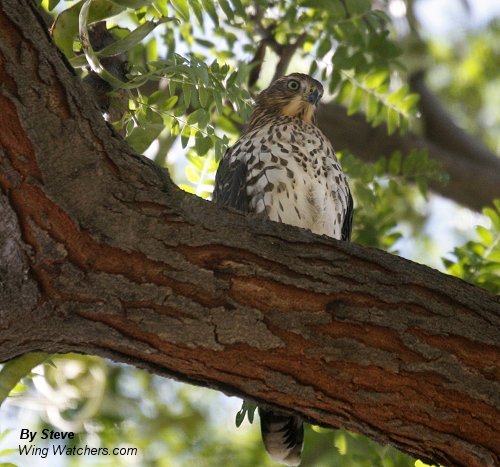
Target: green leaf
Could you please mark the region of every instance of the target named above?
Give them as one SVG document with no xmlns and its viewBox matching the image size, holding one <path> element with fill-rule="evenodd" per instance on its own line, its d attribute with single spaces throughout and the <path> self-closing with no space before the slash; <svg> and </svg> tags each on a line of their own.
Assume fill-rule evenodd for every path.
<svg viewBox="0 0 500 467">
<path fill-rule="evenodd" d="M 497 211 L 500 213 L 500 197 L 499 199 L 495 199 L 493 200 L 493 204 Z"/>
<path fill-rule="evenodd" d="M 245 418 L 245 414 L 246 412 L 242 409 L 240 409 L 237 413 L 235 419 L 235 421 L 236 427 L 240 427 L 243 422 Z"/>
<path fill-rule="evenodd" d="M 204 29 L 203 14 L 201 6 L 199 2 L 199 0 L 189 0 L 189 4 L 201 28 Z"/>
<path fill-rule="evenodd" d="M 234 134 L 236 135 L 240 133 L 240 129 L 237 128 L 232 120 L 225 115 L 220 115 L 216 120 L 216 127 L 221 130 L 225 133 Z"/>
<path fill-rule="evenodd" d="M 208 153 L 212 146 L 212 141 L 210 137 L 208 136 L 202 136 L 200 132 L 196 134 L 195 143 L 195 148 L 196 152 L 199 156 L 203 156 Z"/>
<path fill-rule="evenodd" d="M 390 24 L 391 22 L 391 18 L 385 11 L 377 9 L 374 9 L 369 12 L 371 16 L 378 19 L 381 24 L 385 27 L 386 24 Z"/>
<path fill-rule="evenodd" d="M 115 56 L 125 52 L 131 49 L 138 44 L 159 25 L 171 21 L 180 21 L 176 18 L 169 17 L 163 18 L 157 21 L 147 21 L 140 26 L 125 37 L 113 43 L 99 51 L 96 54 L 98 58 Z M 70 62 L 73 67 L 78 67 L 87 66 L 88 64 L 85 54 L 70 58 Z"/>
<path fill-rule="evenodd" d="M 198 124 L 200 129 L 203 129 L 209 124 L 211 116 L 209 112 L 208 112 L 204 109 L 198 109 L 199 111 Z"/>
<path fill-rule="evenodd" d="M 359 111 L 364 95 L 364 93 L 362 89 L 355 87 L 353 87 L 349 100 L 349 102 L 347 112 L 348 115 L 351 115 Z"/>
<path fill-rule="evenodd" d="M 408 86 L 404 85 L 394 92 L 388 97 L 388 102 L 395 105 L 399 107 L 405 97 L 407 97 L 409 91 L 408 90 Z"/>
<path fill-rule="evenodd" d="M 338 99 L 342 102 L 347 102 L 350 96 L 353 89 L 353 85 L 348 81 L 343 81 L 341 84 L 339 92 Z"/>
<path fill-rule="evenodd" d="M 47 360 L 49 354 L 38 352 L 40 353 L 29 353 L 5 363 L 0 371 L 0 406 L 22 378 L 28 375 L 32 369 Z"/>
<path fill-rule="evenodd" d="M 386 117 L 388 133 L 390 135 L 394 133 L 397 129 L 399 127 L 400 119 L 400 114 L 392 108 L 388 107 L 386 109 Z"/>
<path fill-rule="evenodd" d="M 178 100 L 178 96 L 177 95 L 173 95 L 175 96 L 172 96 L 165 101 L 162 107 L 163 110 L 169 110 L 173 108 L 176 104 Z"/>
<path fill-rule="evenodd" d="M 204 109 L 198 109 L 189 114 L 189 115 L 187 119 L 187 123 L 191 125 L 197 123 L 200 119 L 205 120 L 205 116 L 206 112 Z"/>
<path fill-rule="evenodd" d="M 182 95 L 184 103 L 186 108 L 189 107 L 190 103 L 191 103 L 192 87 L 190 84 L 183 83 L 182 86 Z"/>
<path fill-rule="evenodd" d="M 409 112 L 413 110 L 420 99 L 420 95 L 418 94 L 410 94 L 406 96 L 405 96 L 403 100 L 401 101 L 399 105 L 402 111 Z"/>
<path fill-rule="evenodd" d="M 317 71 L 318 67 L 317 63 L 314 59 L 311 63 L 308 74 L 312 76 Z"/>
<path fill-rule="evenodd" d="M 389 160 L 388 166 L 388 170 L 389 174 L 396 176 L 400 174 L 401 168 L 402 155 L 400 151 L 396 151 L 394 152 L 393 152 Z"/>
<path fill-rule="evenodd" d="M 337 88 L 341 82 L 342 78 L 341 74 L 338 70 L 334 69 L 331 74 L 330 79 L 330 81 L 328 87 L 329 92 L 332 94 L 337 90 Z"/>
<path fill-rule="evenodd" d="M 371 94 L 367 94 L 366 102 L 365 106 L 366 110 L 366 118 L 369 122 L 373 120 L 377 115 L 379 111 L 379 102 L 375 96 Z"/>
<path fill-rule="evenodd" d="M 402 166 L 402 172 L 405 177 L 411 176 L 414 172 L 415 158 L 415 154 L 416 153 L 412 152 L 404 159 Z"/>
<path fill-rule="evenodd" d="M 201 0 L 201 3 L 203 8 L 208 14 L 214 23 L 217 28 L 219 25 L 219 20 L 218 15 L 213 2 L 212 0 Z"/>
<path fill-rule="evenodd" d="M 192 164 L 188 164 L 185 171 L 186 177 L 189 182 L 195 185 L 197 185 L 200 181 L 200 172 L 198 168 Z"/>
<path fill-rule="evenodd" d="M 109 83 L 115 88 L 123 88 L 128 87 L 127 84 L 118 79 L 106 70 L 101 64 L 97 55 L 93 49 L 90 40 L 88 30 L 88 15 L 92 0 L 86 0 L 80 11 L 79 18 L 79 32 L 83 50 L 88 63 L 91 69 L 102 79 Z"/>
<path fill-rule="evenodd" d="M 382 177 L 386 174 L 387 170 L 387 167 L 386 158 L 383 156 L 376 161 L 374 165 L 375 171 L 375 175 L 381 177 Z"/>
<path fill-rule="evenodd" d="M 129 50 L 138 44 L 146 37 L 157 27 L 162 24 L 173 21 L 180 23 L 180 19 L 173 17 L 165 17 L 155 21 L 147 21 L 145 22 L 125 37 L 119 40 L 99 51 L 99 56 L 113 56 L 118 55 Z"/>
<path fill-rule="evenodd" d="M 371 73 L 365 78 L 364 83 L 369 89 L 376 89 L 388 80 L 389 76 L 389 72 L 386 70 L 383 70 L 372 73 Z"/>
<path fill-rule="evenodd" d="M 73 43 L 79 32 L 79 18 L 80 12 L 85 2 L 82 0 L 71 7 L 63 11 L 56 19 L 51 31 L 53 39 L 58 47 L 68 58 L 73 56 Z M 124 7 L 116 4 L 108 0 L 93 0 L 88 13 L 88 24 L 108 18 L 117 14 L 123 11 Z"/>
<path fill-rule="evenodd" d="M 168 12 L 167 3 L 165 0 L 154 0 L 153 3 L 153 9 L 161 16 L 159 17 L 164 17 L 168 16 Z"/>
<path fill-rule="evenodd" d="M 343 432 L 336 438 L 335 442 L 335 446 L 338 450 L 341 455 L 345 455 L 347 452 L 347 445 L 346 436 Z"/>
<path fill-rule="evenodd" d="M 428 188 L 428 184 L 426 176 L 418 175 L 415 179 L 420 192 L 426 198 L 427 198 Z"/>
<path fill-rule="evenodd" d="M 181 132 L 181 142 L 182 148 L 186 148 L 189 142 L 190 136 L 191 138 L 192 128 L 188 125 L 184 125 Z"/>
<path fill-rule="evenodd" d="M 153 124 L 149 124 L 144 126 L 139 126 L 135 127 L 132 131 L 126 138 L 127 143 L 138 153 L 141 154 L 145 152 L 151 144 L 159 135 L 164 128 L 165 128 L 163 123 L 157 123 Z"/>
<path fill-rule="evenodd" d="M 234 7 L 235 12 L 241 17 L 245 19 L 247 16 L 244 8 L 242 2 L 241 4 L 241 0 L 231 0 L 232 3 Z"/>
<path fill-rule="evenodd" d="M 223 154 L 223 145 L 221 140 L 220 139 L 216 139 L 215 144 L 215 148 L 214 146 L 216 159 L 218 161 L 222 158 Z"/>
<path fill-rule="evenodd" d="M 331 36 L 326 35 L 319 43 L 318 47 L 317 48 L 317 58 L 320 59 L 324 57 L 330 51 L 332 47 L 332 43 L 330 37 Z"/>
<path fill-rule="evenodd" d="M 188 5 L 187 0 L 169 0 L 172 5 L 177 12 L 179 13 L 183 20 L 188 21 L 189 21 L 189 9 Z"/>
<path fill-rule="evenodd" d="M 493 225 L 494 229 L 500 231 L 500 216 L 494 209 L 487 207 L 482 211 L 485 216 L 489 217 Z M 500 206 L 496 208 L 498 209 L 499 213 L 500 211 Z"/>
<path fill-rule="evenodd" d="M 154 1 L 155 0 L 112 0 L 113 2 L 130 9 L 137 9 L 151 5 Z"/>
<path fill-rule="evenodd" d="M 211 41 L 204 39 L 199 38 L 195 38 L 195 41 L 199 44 L 207 48 L 212 48 L 214 47 L 214 43 Z"/>
<path fill-rule="evenodd" d="M 480 239 L 485 246 L 489 246 L 494 242 L 494 238 L 493 234 L 489 230 L 482 226 L 476 226 L 476 231 Z"/>
<path fill-rule="evenodd" d="M 201 86 L 198 89 L 198 91 L 199 99 L 201 107 L 207 109 L 211 101 L 209 92 L 205 87 Z"/>
<path fill-rule="evenodd" d="M 371 4 L 369 0 L 349 0 L 346 4 L 348 9 L 351 14 L 355 13 L 356 14 L 361 14 L 371 9 Z"/>
<path fill-rule="evenodd" d="M 218 113 L 222 115 L 223 113 L 223 109 L 222 94 L 214 90 L 212 94 L 214 94 L 213 95 Z"/>
<path fill-rule="evenodd" d="M 245 419 L 245 415 L 248 415 L 248 419 L 250 423 L 253 423 L 255 410 L 256 410 L 257 406 L 254 402 L 252 402 L 244 400 L 241 408 L 236 415 L 236 426 L 239 427 Z"/>
<path fill-rule="evenodd" d="M 332 62 L 333 66 L 338 68 L 341 69 L 345 69 L 350 67 L 348 55 L 348 51 L 347 47 L 343 45 L 339 45 L 336 50 L 332 58 Z"/>
<path fill-rule="evenodd" d="M 60 2 L 60 0 L 49 0 L 48 3 L 48 10 L 52 11 Z"/>
<path fill-rule="evenodd" d="M 219 0 L 219 4 L 224 12 L 224 13 L 228 19 L 230 21 L 234 19 L 234 13 L 228 0 Z"/>
<path fill-rule="evenodd" d="M 192 194 L 195 194 L 195 188 L 193 186 L 185 184 L 181 184 L 180 186 L 179 184 L 179 188 L 183 189 L 182 190 Z"/>
</svg>

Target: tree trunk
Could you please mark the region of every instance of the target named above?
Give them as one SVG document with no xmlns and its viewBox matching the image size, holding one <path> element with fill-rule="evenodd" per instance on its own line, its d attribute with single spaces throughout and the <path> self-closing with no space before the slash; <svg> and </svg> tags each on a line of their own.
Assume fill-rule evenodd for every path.
<svg viewBox="0 0 500 467">
<path fill-rule="evenodd" d="M 493 465 L 499 461 L 499 301 L 484 290 L 417 264 L 377 250 L 340 242 L 285 225 L 251 219 L 180 191 L 170 180 L 167 173 L 142 156 L 135 155 L 106 123 L 70 68 L 52 44 L 29 1 L 3 0 L 0 6 L 0 220 L 0 362 L 33 351 L 60 353 L 74 351 L 108 357 L 185 381 L 211 387 L 297 412 L 313 423 L 359 431 L 380 442 L 392 444 L 420 458 L 449 465 L 478 466 Z"/>
</svg>

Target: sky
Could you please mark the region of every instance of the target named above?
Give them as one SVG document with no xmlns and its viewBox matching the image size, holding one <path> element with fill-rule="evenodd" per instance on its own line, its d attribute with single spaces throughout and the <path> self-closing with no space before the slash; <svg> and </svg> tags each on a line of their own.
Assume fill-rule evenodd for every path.
<svg viewBox="0 0 500 467">
<path fill-rule="evenodd" d="M 428 35 L 432 35 L 441 38 L 450 34 L 458 34 L 467 29 L 472 29 L 479 28 L 483 26 L 494 17 L 500 17 L 500 0 L 418 0 L 416 3 L 416 15 L 424 26 Z M 465 5 L 468 5 L 469 11 Z"/>
</svg>

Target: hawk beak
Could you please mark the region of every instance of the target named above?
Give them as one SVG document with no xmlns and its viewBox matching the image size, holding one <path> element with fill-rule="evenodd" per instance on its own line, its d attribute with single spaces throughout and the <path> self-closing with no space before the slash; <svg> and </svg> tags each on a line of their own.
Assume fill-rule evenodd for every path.
<svg viewBox="0 0 500 467">
<path fill-rule="evenodd" d="M 315 91 L 310 92 L 307 98 L 307 101 L 315 106 L 319 104 L 319 103 L 321 96 L 318 90 L 316 89 L 313 90 Z"/>
</svg>

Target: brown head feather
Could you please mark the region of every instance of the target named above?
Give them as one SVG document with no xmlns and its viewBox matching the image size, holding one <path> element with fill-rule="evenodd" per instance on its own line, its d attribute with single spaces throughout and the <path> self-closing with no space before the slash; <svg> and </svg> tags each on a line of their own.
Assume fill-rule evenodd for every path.
<svg viewBox="0 0 500 467">
<path fill-rule="evenodd" d="M 291 116 L 299 118 L 309 123 L 315 123 L 315 115 L 320 99 L 323 94 L 323 87 L 321 83 L 308 75 L 300 73 L 293 73 L 276 80 L 256 97 L 255 104 L 246 132 L 266 124 L 274 118 L 281 116 Z"/>
</svg>

